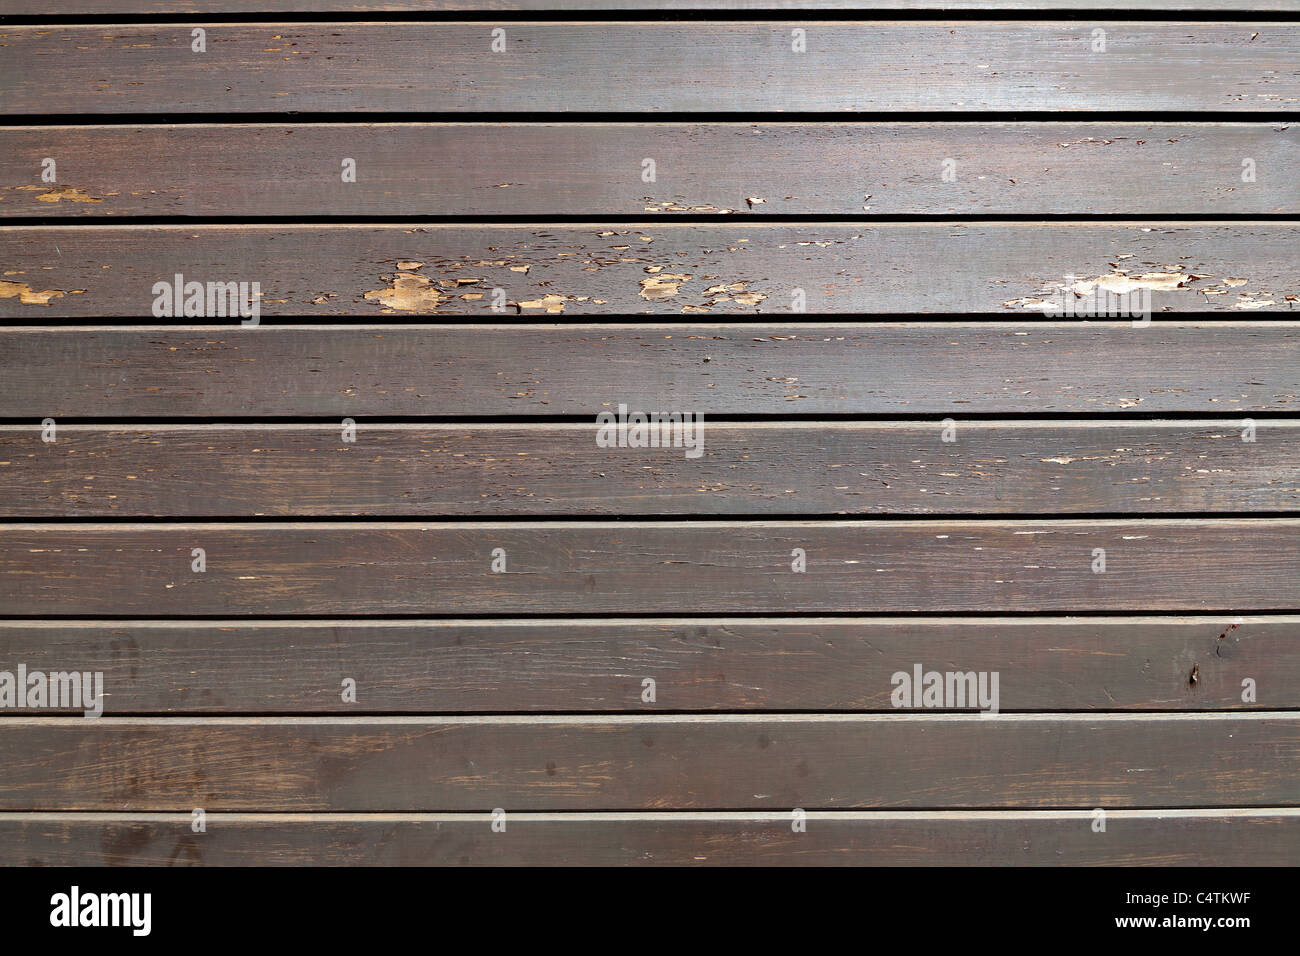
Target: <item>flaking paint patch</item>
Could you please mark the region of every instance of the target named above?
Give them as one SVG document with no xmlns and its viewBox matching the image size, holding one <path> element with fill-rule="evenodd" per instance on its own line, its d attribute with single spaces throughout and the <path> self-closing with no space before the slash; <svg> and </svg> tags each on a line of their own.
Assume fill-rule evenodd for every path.
<svg viewBox="0 0 1300 956">
<path fill-rule="evenodd" d="M 688 274 L 660 273 L 641 279 L 639 293 L 640 297 L 649 301 L 660 301 L 677 295 L 682 283 L 690 280 L 692 276 Z"/>
<path fill-rule="evenodd" d="M 1117 294 L 1124 294 L 1139 290 L 1162 291 L 1172 291 L 1184 288 L 1201 277 L 1196 275 L 1176 272 L 1154 272 L 1131 275 L 1121 271 L 1116 271 L 1091 279 L 1079 280 L 1065 288 L 1080 295 L 1091 295 L 1097 290 Z"/>
<path fill-rule="evenodd" d="M 650 197 L 644 197 L 644 212 L 675 212 L 695 214 L 705 214 L 714 213 L 724 215 L 733 214 L 736 210 L 725 207 L 720 207 L 709 204 L 685 204 L 674 201 L 657 201 Z"/>
<path fill-rule="evenodd" d="M 1180 271 L 1182 266 L 1165 266 L 1164 270 L 1136 274 L 1112 264 L 1112 272 L 1088 279 L 1078 279 L 1074 276 L 1067 276 L 1066 281 L 1050 286 L 1034 295 L 1003 301 L 1003 307 L 1052 312 L 1062 308 L 1058 298 L 1066 292 L 1082 297 L 1103 293 L 1122 295 L 1144 290 L 1151 291 L 1172 291 L 1189 289 L 1192 283 L 1213 277 L 1211 275 Z M 1118 259 L 1132 258 L 1132 255 L 1120 255 Z M 1217 294 L 1211 288 L 1207 294 Z"/>
<path fill-rule="evenodd" d="M 566 303 L 571 297 L 551 293 L 547 293 L 540 299 L 521 301 L 517 304 L 520 309 L 544 309 L 549 313 L 558 313 L 563 312 Z"/>
<path fill-rule="evenodd" d="M 1277 304 L 1272 298 L 1255 298 L 1255 293 L 1239 293 L 1239 300 L 1232 307 L 1239 310 L 1244 310 L 1264 308 Z"/>
<path fill-rule="evenodd" d="M 14 188 L 25 191 L 38 191 L 45 190 L 35 197 L 37 201 L 47 203 L 55 203 L 65 200 L 71 202 L 94 203 L 101 203 L 103 199 L 90 196 L 86 191 L 75 187 L 48 187 L 40 185 L 25 185 Z"/>
<path fill-rule="evenodd" d="M 431 280 L 427 277 L 408 272 L 400 272 L 392 277 L 380 277 L 390 283 L 390 288 L 366 291 L 362 297 L 369 301 L 374 301 L 391 309 L 406 311 L 433 311 L 442 299 L 442 293 L 432 285 Z"/>
<path fill-rule="evenodd" d="M 51 299 L 64 296 L 65 292 L 58 290 L 47 290 L 35 291 L 28 284 L 10 281 L 0 281 L 0 299 L 17 297 L 22 304 L 30 304 L 49 305 Z"/>
</svg>

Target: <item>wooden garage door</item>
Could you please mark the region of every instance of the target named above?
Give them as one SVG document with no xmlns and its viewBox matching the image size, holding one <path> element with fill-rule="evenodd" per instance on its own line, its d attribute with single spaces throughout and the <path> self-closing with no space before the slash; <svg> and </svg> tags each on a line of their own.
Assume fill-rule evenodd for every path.
<svg viewBox="0 0 1300 956">
<path fill-rule="evenodd" d="M 497 0 L 490 11 L 454 0 L 74 0 L 52 17 L 29 0 L 0 0 L 0 862 L 6 863 L 1293 864 L 1300 862 L 1300 107 L 1300 4 L 1287 0 L 1154 1 L 1139 18 L 1109 0 L 1080 14 L 1065 0 L 938 3 Z"/>
</svg>

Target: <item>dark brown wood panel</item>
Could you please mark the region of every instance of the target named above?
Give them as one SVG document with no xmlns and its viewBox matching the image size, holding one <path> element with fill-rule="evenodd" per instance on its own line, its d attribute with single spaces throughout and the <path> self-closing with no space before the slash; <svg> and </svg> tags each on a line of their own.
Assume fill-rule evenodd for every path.
<svg viewBox="0 0 1300 956">
<path fill-rule="evenodd" d="M 47 417 L 256 416 L 354 417 L 583 415 L 592 417 L 625 402 L 631 411 L 691 411 L 708 415 L 868 414 L 897 416 L 1035 413 L 1121 415 L 1137 412 L 1194 412 L 1213 415 L 1300 410 L 1300 323 L 1250 320 L 1217 323 L 1160 322 L 1135 330 L 1129 322 L 1074 322 L 1025 322 L 917 324 L 557 325 L 452 326 L 146 327 L 0 328 L 0 416 L 39 422 Z"/>
<path fill-rule="evenodd" d="M 548 316 L 603 313 L 737 314 L 772 313 L 843 313 L 986 312 L 1060 318 L 1069 308 L 1105 308 L 1104 293 L 1148 294 L 1152 311 L 1220 311 L 1238 315 L 1291 312 L 1300 300 L 1300 226 L 1278 222 L 1163 223 L 1159 222 L 825 223 L 795 225 L 735 222 L 713 224 L 661 223 L 629 225 L 217 225 L 0 227 L 0 318 L 168 317 L 176 283 L 247 283 L 245 304 L 256 298 L 261 315 L 343 315 L 372 317 L 427 315 Z"/>
<path fill-rule="evenodd" d="M 968 865 L 1061 866 L 1104 865 L 1295 866 L 1300 860 L 1300 810 L 1276 809 L 1116 810 L 1105 812 L 1106 832 L 1094 832 L 1094 811 L 806 811 L 804 832 L 793 832 L 791 813 L 683 812 L 507 814 L 505 832 L 493 831 L 491 814 L 207 814 L 207 832 L 194 834 L 191 814 L 121 813 L 0 813 L 0 864 L 11 866 L 228 865 L 428 866 L 433 865 L 590 866 L 805 865 L 941 866 Z"/>
<path fill-rule="evenodd" d="M 681 515 L 982 514 L 1166 514 L 1182 512 L 1300 512 L 1300 422 L 1264 419 L 1243 430 L 1242 418 L 1167 422 L 1015 421 L 963 423 L 947 442 L 942 423 L 803 422 L 696 425 L 699 455 L 687 458 L 685 448 L 601 448 L 596 424 L 364 425 L 354 431 L 336 424 L 240 425 L 64 426 L 50 444 L 40 424 L 0 426 L 0 518 L 134 516 L 213 517 Z"/>
<path fill-rule="evenodd" d="M 1226 616 L 1212 617 L 919 619 L 866 618 L 412 621 L 0 622 L 0 661 L 24 663 L 29 672 L 100 672 L 106 714 L 396 713 L 654 711 L 892 711 L 893 674 L 936 669 L 998 673 L 1000 711 L 1287 709 L 1300 707 L 1300 616 Z M 345 679 L 356 681 L 357 703 L 341 702 Z M 646 678 L 655 681 L 655 703 L 643 701 Z"/>
<path fill-rule="evenodd" d="M 399 523 L 29 524 L 0 524 L 0 615 L 315 615 L 535 613 L 706 614 L 740 612 L 915 612 L 1092 610 L 1273 610 L 1300 607 L 1300 518 L 1115 520 L 556 522 Z M 491 570 L 499 550 L 504 553 L 505 571 Z M 1105 552 L 1105 571 L 1097 573 L 1098 550 Z M 192 570 L 203 548 L 204 572 Z"/>
<path fill-rule="evenodd" d="M 444 11 L 479 13 L 487 11 L 762 10 L 800 10 L 863 9 L 861 0 L 275 0 L 273 0 L 80 0 L 59 8 L 61 16 L 129 14 L 214 13 L 321 13 L 325 12 L 378 13 Z M 1247 11 L 1292 11 L 1300 8 L 1294 0 L 1143 0 L 1142 10 Z M 876 0 L 870 7 L 885 10 L 988 10 L 988 0 Z M 1064 10 L 1080 8 L 1080 0 L 999 0 L 997 8 L 1009 10 Z M 0 0 L 0 15 L 48 16 L 49 5 L 35 0 Z M 1117 0 L 1088 0 L 1088 9 L 1129 11 L 1132 5 Z"/>
<path fill-rule="evenodd" d="M 990 21 L 899 21 L 713 22 L 704 30 L 695 22 L 488 22 L 184 23 L 4 28 L 7 94 L 0 114 L 56 114 L 371 111 L 394 113 L 606 111 L 615 113 L 813 111 L 1151 110 L 1293 112 L 1300 99 L 1300 75 L 1285 68 L 1300 57 L 1300 24 L 1292 22 Z M 206 53 L 191 50 L 193 27 L 207 29 Z M 807 30 L 807 52 L 795 52 L 791 30 Z M 504 52 L 492 52 L 493 29 L 505 29 Z M 1094 52 L 1094 29 L 1106 31 L 1106 52 Z"/>
<path fill-rule="evenodd" d="M 0 721 L 0 756 L 7 771 L 0 783 L 0 810 L 337 811 L 375 812 L 606 809 L 1015 808 L 1294 806 L 1300 802 L 1295 766 L 1300 756 L 1300 714 L 1265 713 L 1174 715 L 883 715 L 471 717 L 149 718 L 15 717 Z"/>
<path fill-rule="evenodd" d="M 1281 123 L 1105 123 L 696 123 L 438 124 L 416 123 L 0 127 L 0 217 L 239 216 L 375 215 L 545 216 L 568 215 L 748 215 L 754 213 L 812 215 L 1276 214 L 1300 211 L 1300 126 Z M 57 158 L 58 183 L 40 182 L 43 159 Z M 942 160 L 957 161 L 955 183 L 942 179 Z M 641 179 L 644 158 L 656 162 L 656 182 Z M 343 159 L 356 163 L 355 182 L 342 182 Z M 1244 184 L 1242 162 L 1254 163 L 1255 181 Z"/>
</svg>

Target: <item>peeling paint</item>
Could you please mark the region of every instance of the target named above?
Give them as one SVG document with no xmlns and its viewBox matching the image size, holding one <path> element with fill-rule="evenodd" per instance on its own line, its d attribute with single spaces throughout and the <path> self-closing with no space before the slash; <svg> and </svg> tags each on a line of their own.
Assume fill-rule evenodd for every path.
<svg viewBox="0 0 1300 956">
<path fill-rule="evenodd" d="M 516 304 L 521 309 L 544 309 L 549 313 L 558 313 L 563 312 L 566 303 L 572 297 L 551 293 L 547 293 L 540 299 L 521 301 Z"/>
<path fill-rule="evenodd" d="M 1090 295 L 1098 290 L 1118 294 L 1123 294 L 1144 289 L 1154 291 L 1172 291 L 1183 288 L 1202 276 L 1177 272 L 1157 272 L 1145 273 L 1133 276 L 1121 271 L 1115 271 L 1093 279 L 1076 281 L 1066 288 L 1080 295 Z"/>
<path fill-rule="evenodd" d="M 644 197 L 644 211 L 656 213 L 663 212 L 675 212 L 701 214 L 714 213 L 724 215 L 733 214 L 736 210 L 725 207 L 718 207 L 708 203 L 696 204 L 685 204 L 674 201 L 657 201 L 650 197 Z"/>
<path fill-rule="evenodd" d="M 1035 309 L 1056 308 L 1056 304 L 1050 304 L 1045 300 L 1039 297 L 1034 297 L 1023 297 L 1005 301 L 1001 304 L 1007 308 L 1018 308 Z"/>
<path fill-rule="evenodd" d="M 364 293 L 363 298 L 369 301 L 375 301 L 389 308 L 404 311 L 432 311 L 441 300 L 442 294 L 438 289 L 433 287 L 428 277 L 408 272 L 399 272 L 395 277 L 380 277 L 391 284 L 390 288 L 368 291 Z"/>
<path fill-rule="evenodd" d="M 0 299 L 17 297 L 22 304 L 30 304 L 49 305 L 52 298 L 65 296 L 65 292 L 58 290 L 49 290 L 35 291 L 28 284 L 10 281 L 0 281 Z"/>
<path fill-rule="evenodd" d="M 40 185 L 26 185 L 13 188 L 24 191 L 38 191 L 45 190 L 35 197 L 37 201 L 47 203 L 56 203 L 66 199 L 70 202 L 93 203 L 101 203 L 102 199 L 91 196 L 84 190 L 74 187 L 48 187 Z"/>
<path fill-rule="evenodd" d="M 640 280 L 639 296 L 649 301 L 657 301 L 669 298 L 678 294 L 681 283 L 689 280 L 693 277 L 688 274 L 663 273 L 645 278 Z"/>
</svg>

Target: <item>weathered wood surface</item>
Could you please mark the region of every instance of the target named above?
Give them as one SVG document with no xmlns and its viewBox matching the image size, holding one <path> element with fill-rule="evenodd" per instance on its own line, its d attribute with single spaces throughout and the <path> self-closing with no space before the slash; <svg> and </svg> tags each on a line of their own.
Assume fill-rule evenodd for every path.
<svg viewBox="0 0 1300 956">
<path fill-rule="evenodd" d="M 0 317 L 162 317 L 176 296 L 153 289 L 158 282 L 259 283 L 261 315 L 408 316 L 422 314 L 494 316 L 612 313 L 790 314 L 802 304 L 808 313 L 989 313 L 1060 317 L 1069 308 L 1106 308 L 1104 293 L 1148 293 L 1153 311 L 1293 312 L 1300 301 L 1300 225 L 1274 222 L 1163 223 L 1145 222 L 835 223 L 780 224 L 739 222 L 614 225 L 216 225 L 0 227 Z"/>
<path fill-rule="evenodd" d="M 61 16 L 128 14 L 132 15 L 190 13 L 232 14 L 237 13 L 389 13 L 398 12 L 595 11 L 704 10 L 744 11 L 805 10 L 863 10 L 862 0 L 78 0 L 58 9 Z M 1300 8 L 1294 0 L 1143 0 L 1142 10 L 1244 11 L 1249 12 L 1293 11 Z M 870 5 L 875 10 L 989 10 L 988 0 L 878 0 Z M 1082 0 L 998 0 L 999 10 L 1074 10 L 1080 8 Z M 49 16 L 49 6 L 37 0 L 0 0 L 0 15 Z M 1133 5 L 1115 0 L 1088 0 L 1087 9 L 1129 11 Z"/>
<path fill-rule="evenodd" d="M 341 417 L 590 415 L 627 403 L 630 411 L 692 411 L 708 415 L 879 414 L 896 416 L 1042 413 L 1090 415 L 1183 412 L 1217 415 L 1300 410 L 1300 322 L 1249 320 L 1207 323 L 1168 321 L 1134 329 L 1130 322 L 1077 321 L 842 324 L 498 325 L 231 327 L 0 328 L 0 416 L 39 422 L 47 417 L 294 416 Z"/>
<path fill-rule="evenodd" d="M 1300 606 L 1300 518 L 1238 519 L 862 521 L 526 522 L 425 523 L 333 522 L 0 525 L 0 614 L 31 616 L 453 615 L 534 613 L 717 614 L 736 612 L 895 612 L 1151 610 L 1280 610 Z M 192 571 L 196 547 L 204 550 L 206 571 Z M 491 571 L 497 548 L 505 554 L 505 572 Z M 1105 550 L 1106 571 L 1094 572 L 1098 549 Z M 799 574 L 796 549 L 803 549 L 808 568 Z"/>
<path fill-rule="evenodd" d="M 565 215 L 748 215 L 752 213 L 812 215 L 1276 214 L 1300 212 L 1300 126 L 1277 123 L 1107 123 L 721 123 L 437 124 L 415 123 L 11 127 L 0 129 L 0 217 L 239 216 L 373 215 L 548 216 Z M 58 184 L 40 183 L 43 159 L 57 156 Z M 647 156 L 656 163 L 656 183 L 642 182 L 642 163 Z M 957 182 L 942 180 L 942 161 L 957 160 Z M 356 161 L 356 182 L 342 182 L 343 158 Z M 1254 161 L 1255 182 L 1243 183 L 1243 160 Z"/>
<path fill-rule="evenodd" d="M 86 671 L 103 673 L 106 714 L 335 713 L 459 713 L 633 711 L 891 711 L 892 675 L 915 668 L 999 673 L 1000 711 L 1287 709 L 1300 706 L 1300 616 L 1209 617 L 820 619 L 602 620 L 215 622 L 0 622 L 0 657 L 11 671 L 21 661 L 32 672 Z M 341 703 L 342 680 L 356 681 L 357 703 Z M 645 678 L 655 680 L 656 701 L 643 701 Z M 1255 681 L 1255 702 L 1243 701 L 1243 680 Z"/>
<path fill-rule="evenodd" d="M 1051 809 L 1290 806 L 1300 803 L 1295 767 L 1300 755 L 1300 715 L 1293 713 L 1138 715 L 772 715 L 550 716 L 187 718 L 15 717 L 0 721 L 0 754 L 7 772 L 0 781 L 0 810 L 339 811 L 372 812 L 531 810 L 971 808 Z"/>
<path fill-rule="evenodd" d="M 1300 811 L 1287 808 L 1181 810 L 1107 810 L 1105 834 L 1093 832 L 1093 810 L 1029 811 L 809 811 L 804 832 L 793 833 L 791 814 L 751 812 L 509 813 L 505 832 L 493 831 L 491 813 L 437 814 L 206 814 L 207 832 L 195 835 L 190 813 L 0 813 L 0 865 L 56 866 L 333 865 L 699 866 L 703 865 L 1044 866 L 1160 865 L 1207 866 L 1295 866 L 1300 860 Z"/>
<path fill-rule="evenodd" d="M 207 24 L 206 53 L 192 52 L 191 29 L 203 23 L 4 27 L 3 115 L 321 111 L 411 113 L 601 111 L 623 113 L 702 111 L 925 111 L 1204 110 L 1293 112 L 1300 101 L 1300 25 L 1294 22 L 990 21 L 897 21 L 713 22 L 510 22 L 343 22 Z M 794 28 L 807 30 L 807 52 L 794 52 Z M 505 28 L 505 52 L 491 52 L 495 28 Z M 1106 52 L 1094 52 L 1094 30 L 1106 30 Z"/>
<path fill-rule="evenodd" d="M 699 425 L 699 457 L 687 457 L 685 448 L 600 448 L 596 424 L 361 425 L 346 441 L 340 424 L 232 425 L 64 426 L 48 444 L 40 424 L 0 426 L 0 518 L 135 516 L 173 517 L 498 516 L 945 514 L 1167 514 L 1181 512 L 1300 512 L 1300 422 L 1265 419 L 1245 433 L 1240 419 L 1163 422 L 964 422 L 947 442 L 942 423 L 801 422 Z"/>
</svg>

